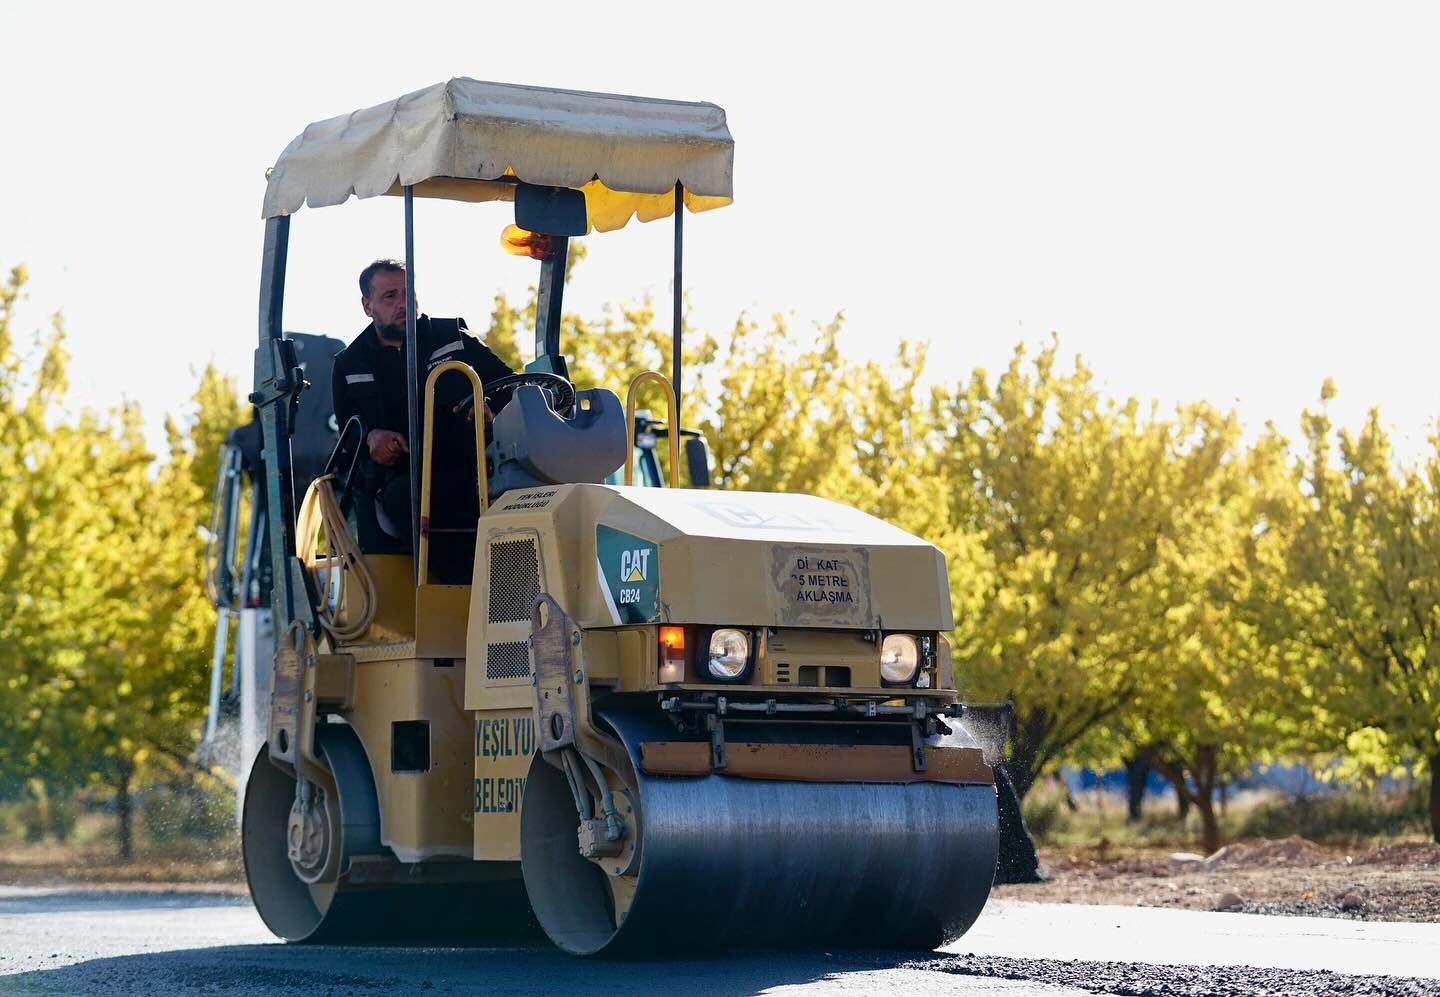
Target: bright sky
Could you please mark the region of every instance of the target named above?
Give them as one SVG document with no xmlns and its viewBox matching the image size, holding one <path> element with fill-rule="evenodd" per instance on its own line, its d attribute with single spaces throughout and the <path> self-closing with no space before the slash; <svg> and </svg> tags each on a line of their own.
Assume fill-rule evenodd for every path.
<svg viewBox="0 0 1440 997">
<path fill-rule="evenodd" d="M 156 428 L 163 412 L 183 412 L 200 368 L 212 359 L 248 387 L 256 333 L 264 171 L 305 124 L 387 100 L 454 76 L 713 102 L 725 108 L 737 144 L 734 206 L 688 219 L 686 281 L 695 321 L 723 330 L 741 313 L 789 312 L 799 330 L 844 311 L 850 350 L 887 357 L 900 337 L 930 341 L 932 373 L 948 380 L 1003 366 L 1016 343 L 1059 335 L 1063 354 L 1082 354 L 1109 392 L 1172 402 L 1203 399 L 1238 410 L 1249 428 L 1273 419 L 1291 435 L 1327 375 L 1338 379 L 1337 420 L 1353 426 L 1378 403 L 1407 455 L 1418 454 L 1440 406 L 1434 386 L 1440 369 L 1440 61 L 1434 57 L 1440 14 L 1425 4 L 1223 3 L 863 4 L 487 3 L 98 4 L 1 0 L 0 268 L 24 262 L 33 274 L 22 334 L 63 310 L 73 354 L 73 397 L 96 408 L 135 398 Z M 286 327 L 350 338 L 364 325 L 353 277 L 375 255 L 404 255 L 399 199 L 383 198 L 297 214 L 292 229 Z M 422 307 L 482 326 L 497 289 L 519 298 L 537 270 L 495 248 L 507 208 L 420 205 L 417 265 Z M 585 314 L 653 292 L 668 315 L 669 222 L 594 238 L 566 305 Z"/>
</svg>

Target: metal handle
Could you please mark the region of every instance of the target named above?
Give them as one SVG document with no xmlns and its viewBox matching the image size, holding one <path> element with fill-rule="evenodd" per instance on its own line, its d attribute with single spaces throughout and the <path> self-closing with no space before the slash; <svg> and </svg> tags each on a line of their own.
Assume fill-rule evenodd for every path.
<svg viewBox="0 0 1440 997">
<path fill-rule="evenodd" d="M 452 370 L 462 372 L 471 382 L 476 402 L 474 422 L 479 510 L 482 515 L 488 508 L 488 481 L 484 453 L 484 390 L 478 375 L 469 364 L 456 360 L 448 360 L 440 363 L 430 370 L 424 385 L 424 419 L 423 438 L 427 443 L 433 439 L 435 385 L 439 376 Z M 419 536 L 417 574 L 422 584 L 428 581 L 429 541 L 429 516 L 431 507 L 433 446 L 425 445 L 422 452 Z"/>
<path fill-rule="evenodd" d="M 637 374 L 630 384 L 627 392 L 626 413 L 627 453 L 623 483 L 628 486 L 633 483 L 633 473 L 635 438 L 635 414 L 638 389 L 646 383 L 655 382 L 664 387 L 668 409 L 668 442 L 670 454 L 669 475 L 672 488 L 679 488 L 679 426 L 678 405 L 675 391 L 669 379 L 659 371 L 647 370 Z"/>
</svg>

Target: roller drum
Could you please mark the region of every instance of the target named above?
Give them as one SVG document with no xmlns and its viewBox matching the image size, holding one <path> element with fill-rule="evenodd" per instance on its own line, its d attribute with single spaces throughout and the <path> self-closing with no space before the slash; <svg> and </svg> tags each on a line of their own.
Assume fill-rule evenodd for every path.
<svg viewBox="0 0 1440 997">
<path fill-rule="evenodd" d="M 362 743 L 348 725 L 329 724 L 318 727 L 316 738 L 319 754 L 336 780 L 338 823 L 331 847 L 342 848 L 341 876 L 336 880 L 308 883 L 297 874 L 287 854 L 287 819 L 295 799 L 295 776 L 273 765 L 263 745 L 248 778 L 242 826 L 242 850 L 247 881 L 257 912 L 270 930 L 286 941 L 333 944 L 371 943 L 484 944 L 535 938 L 534 924 L 519 879 L 480 883 L 466 880 L 399 885 L 355 884 L 343 873 L 351 856 L 387 854 L 380 840 L 379 813 L 371 771 Z"/>
<path fill-rule="evenodd" d="M 804 947 L 812 945 L 932 949 L 963 934 L 984 907 L 993 879 L 999 838 L 994 787 L 930 782 L 905 783 L 782 782 L 711 775 L 700 777 L 639 776 L 640 856 L 632 905 L 618 930 L 607 905 L 602 871 L 575 853 L 574 806 L 562 775 L 537 758 L 522 811 L 522 865 L 535 913 L 554 941 L 569 952 L 587 954 L 722 947 Z M 635 759 L 649 720 L 631 713 L 605 716 Z M 551 825 L 544 857 L 528 847 L 544 836 L 540 824 Z"/>
<path fill-rule="evenodd" d="M 992 882 L 996 844 L 993 790 L 944 784 L 782 783 L 711 776 L 700 778 L 642 778 L 642 811 L 646 822 L 639 890 L 625 929 L 680 941 L 695 934 L 727 944 L 848 943 L 852 945 L 934 948 L 964 932 L 979 914 Z"/>
</svg>

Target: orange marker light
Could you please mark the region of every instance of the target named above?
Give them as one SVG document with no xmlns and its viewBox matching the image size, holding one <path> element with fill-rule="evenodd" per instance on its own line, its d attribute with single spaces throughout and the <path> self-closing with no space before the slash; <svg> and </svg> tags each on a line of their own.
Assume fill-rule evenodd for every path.
<svg viewBox="0 0 1440 997">
<path fill-rule="evenodd" d="M 685 627 L 676 625 L 662 625 L 659 629 L 660 657 L 659 666 L 659 682 L 663 684 L 678 683 L 684 681 L 685 667 Z"/>
<path fill-rule="evenodd" d="M 528 231 L 512 223 L 503 230 L 500 241 L 503 249 L 509 254 L 519 256 L 527 256 L 541 261 L 549 255 L 551 248 L 551 238 L 547 235 Z"/>
</svg>

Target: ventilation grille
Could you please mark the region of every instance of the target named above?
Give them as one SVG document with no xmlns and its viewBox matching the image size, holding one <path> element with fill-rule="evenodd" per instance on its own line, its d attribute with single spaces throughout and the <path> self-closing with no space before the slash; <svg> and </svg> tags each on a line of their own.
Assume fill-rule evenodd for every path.
<svg viewBox="0 0 1440 997">
<path fill-rule="evenodd" d="M 790 683 L 790 664 L 783 662 L 776 663 L 776 683 Z"/>
<path fill-rule="evenodd" d="M 523 641 L 488 644 L 486 675 L 487 680 L 497 680 L 527 678 L 530 674 L 530 666 L 528 652 L 528 642 Z"/>
<path fill-rule="evenodd" d="M 536 542 L 532 537 L 523 539 L 494 542 L 490 546 L 489 604 L 488 619 L 490 623 L 528 622 L 539 593 L 539 581 Z"/>
</svg>

